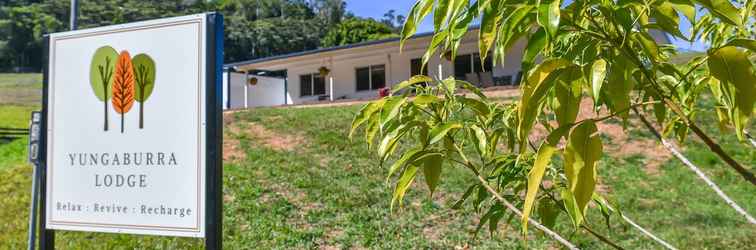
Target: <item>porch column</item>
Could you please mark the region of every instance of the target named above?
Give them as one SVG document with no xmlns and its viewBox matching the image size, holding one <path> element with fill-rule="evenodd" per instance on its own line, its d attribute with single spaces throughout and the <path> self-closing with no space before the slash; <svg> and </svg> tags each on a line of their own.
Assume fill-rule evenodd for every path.
<svg viewBox="0 0 756 250">
<path fill-rule="evenodd" d="M 334 100 L 334 86 L 333 75 L 329 76 L 329 98 L 332 103 Z"/>
<path fill-rule="evenodd" d="M 248 91 L 249 79 L 249 75 L 247 71 L 244 71 L 245 77 L 245 81 L 243 82 L 244 90 L 244 108 L 247 109 L 248 107 Z"/>
</svg>

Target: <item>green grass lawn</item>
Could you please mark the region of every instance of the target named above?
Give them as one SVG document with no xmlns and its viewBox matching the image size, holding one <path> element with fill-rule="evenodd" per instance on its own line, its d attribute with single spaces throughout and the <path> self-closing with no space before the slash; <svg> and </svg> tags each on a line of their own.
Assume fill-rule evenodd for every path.
<svg viewBox="0 0 756 250">
<path fill-rule="evenodd" d="M 41 102 L 42 74 L 29 73 L 23 73 L 19 74 L 0 74 L 0 105 L 23 105 L 21 106 L 37 105 Z"/>
<path fill-rule="evenodd" d="M 547 249 L 559 246 L 532 228 L 525 243 L 514 218 L 512 226 L 501 225 L 494 236 L 483 231 L 475 238 L 472 233 L 480 216 L 469 208 L 454 211 L 450 207 L 474 178 L 463 169 L 451 167 L 444 168 L 442 183 L 431 200 L 422 180 L 417 180 L 406 198 L 404 208 L 393 212 L 389 210 L 392 189 L 385 182 L 386 167 L 380 166 L 359 135 L 352 142 L 347 139 L 349 124 L 359 106 L 323 108 L 262 108 L 226 115 L 226 153 L 236 153 L 237 158 L 224 163 L 224 246 L 228 249 L 309 248 L 388 248 L 395 249 L 472 247 L 486 249 Z M 599 169 L 602 183 L 608 187 L 607 196 L 617 201 L 625 214 L 681 249 L 756 249 L 756 226 L 748 224 L 719 199 L 688 169 L 673 159 L 661 165 L 657 174 L 649 174 L 643 168 L 650 159 L 638 154 L 616 158 L 605 156 Z M 24 163 L 26 141 L 22 139 L 0 145 L 0 191 L 4 196 L 0 203 L 0 249 L 16 249 L 25 247 L 31 168 Z M 184 238 L 123 235 L 99 233 L 57 232 L 57 247 L 63 249 L 120 249 L 147 248 L 170 249 L 201 248 L 201 240 Z M 684 152 L 747 211 L 756 214 L 756 188 L 744 181 L 691 136 Z M 602 219 L 596 209 L 588 218 L 598 229 L 627 249 L 656 249 L 661 248 L 631 228 L 614 219 L 615 226 L 611 230 L 598 226 Z M 698 120 L 738 161 L 752 169 L 756 159 L 756 150 L 735 140 L 734 135 L 719 136 L 712 114 L 700 114 Z M 584 249 L 604 249 L 609 248 L 583 232 L 573 233 L 566 216 L 561 215 L 557 230 Z M 29 113 L 35 106 L 0 106 L 0 126 L 26 126 Z M 630 131 L 630 135 L 636 138 L 651 137 L 643 131 Z"/>
</svg>

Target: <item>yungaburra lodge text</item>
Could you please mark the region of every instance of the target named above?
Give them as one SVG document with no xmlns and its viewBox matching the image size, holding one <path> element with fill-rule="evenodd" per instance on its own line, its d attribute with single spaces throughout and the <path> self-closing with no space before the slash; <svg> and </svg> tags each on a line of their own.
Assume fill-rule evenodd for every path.
<svg viewBox="0 0 756 250">
<path fill-rule="evenodd" d="M 76 167 L 156 167 L 177 166 L 178 163 L 174 152 L 134 152 L 130 153 L 67 153 L 69 166 Z M 146 174 L 98 174 L 94 175 L 94 187 L 137 188 L 142 188 L 147 187 L 148 183 Z"/>
</svg>

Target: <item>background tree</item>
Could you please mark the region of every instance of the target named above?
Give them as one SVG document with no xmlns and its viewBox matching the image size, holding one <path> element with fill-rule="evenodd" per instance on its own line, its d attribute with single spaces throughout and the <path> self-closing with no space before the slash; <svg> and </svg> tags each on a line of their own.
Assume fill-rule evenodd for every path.
<svg viewBox="0 0 756 250">
<path fill-rule="evenodd" d="M 225 16 L 225 61 L 230 62 L 314 49 L 325 46 L 320 42 L 330 30 L 335 29 L 344 20 L 355 16 L 346 10 L 346 2 L 341 0 L 223 0 L 213 1 L 183 0 L 149 1 L 127 0 L 121 1 L 109 0 L 99 1 L 80 1 L 79 28 L 89 28 L 143 20 L 213 11 L 219 12 Z M 36 1 L 30 0 L 3 1 L 0 5 L 0 71 L 11 70 L 15 67 L 39 71 L 42 64 L 41 57 L 42 36 L 47 33 L 65 31 L 68 27 L 68 13 L 70 0 L 58 0 Z M 377 35 L 355 40 L 380 39 L 382 35 Z M 374 30 L 383 34 L 384 30 Z"/>
<path fill-rule="evenodd" d="M 399 34 L 394 33 L 391 27 L 381 22 L 376 21 L 372 19 L 365 19 L 351 18 L 340 23 L 334 28 L 329 31 L 322 40 L 321 44 L 325 47 L 343 45 L 356 43 L 393 37 L 397 37 Z"/>
<path fill-rule="evenodd" d="M 395 10 L 393 8 L 385 13 L 384 13 L 383 17 L 380 21 L 393 29 L 395 33 L 396 31 L 398 34 L 401 30 L 402 26 L 405 22 L 407 18 L 403 15 L 400 15 L 402 14 L 397 15 Z"/>
</svg>

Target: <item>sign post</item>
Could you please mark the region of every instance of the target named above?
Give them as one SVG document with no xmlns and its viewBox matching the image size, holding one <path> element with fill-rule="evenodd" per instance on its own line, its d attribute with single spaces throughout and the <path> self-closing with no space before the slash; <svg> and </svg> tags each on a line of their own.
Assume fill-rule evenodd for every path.
<svg viewBox="0 0 756 250">
<path fill-rule="evenodd" d="M 222 93 L 221 78 L 223 35 L 223 20 L 220 14 L 209 13 L 50 34 L 46 37 L 47 65 L 45 70 L 40 158 L 45 171 L 41 171 L 40 248 L 52 250 L 55 230 L 140 234 L 205 238 L 206 249 L 221 249 L 222 229 Z"/>
<path fill-rule="evenodd" d="M 41 179 L 39 175 L 41 172 L 39 169 L 39 144 L 41 129 L 42 117 L 42 113 L 38 111 L 32 111 L 31 120 L 29 128 L 28 162 L 32 164 L 33 171 L 32 180 L 32 188 L 29 223 L 28 244 L 28 250 L 33 250 L 35 249 L 37 217 L 37 213 L 36 213 L 38 205 L 39 182 Z"/>
</svg>

